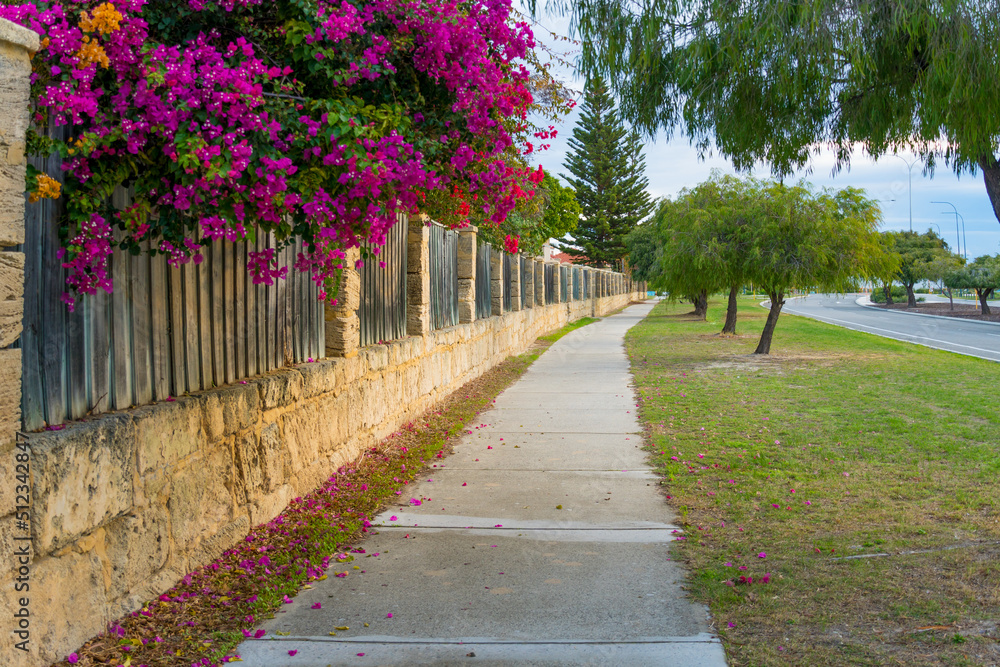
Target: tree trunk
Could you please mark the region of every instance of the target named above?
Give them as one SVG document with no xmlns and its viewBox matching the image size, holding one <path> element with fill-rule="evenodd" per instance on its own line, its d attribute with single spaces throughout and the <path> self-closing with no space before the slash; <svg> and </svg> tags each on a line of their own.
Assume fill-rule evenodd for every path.
<svg viewBox="0 0 1000 667">
<path fill-rule="evenodd" d="M 730 290 L 728 301 L 726 320 L 721 334 L 736 334 L 737 310 L 737 294 L 738 286 L 734 285 Z"/>
<path fill-rule="evenodd" d="M 703 289 L 694 296 L 692 300 L 695 308 L 694 315 L 704 320 L 707 319 L 707 311 L 708 305 L 707 290 Z"/>
<path fill-rule="evenodd" d="M 885 296 L 886 301 L 886 305 L 889 306 L 893 305 L 891 290 L 891 285 L 883 285 L 882 289 Z"/>
<path fill-rule="evenodd" d="M 947 294 L 949 298 L 950 306 L 950 310 L 954 310 L 953 294 L 951 288 L 947 288 Z"/>
<path fill-rule="evenodd" d="M 909 308 L 915 308 L 917 304 L 913 284 L 905 284 L 907 295 L 907 304 Z"/>
<path fill-rule="evenodd" d="M 979 160 L 979 165 L 983 172 L 986 189 L 996 217 L 1000 222 L 1000 162 L 991 154 L 982 156 Z"/>
<path fill-rule="evenodd" d="M 976 292 L 980 302 L 981 312 L 984 315 L 991 315 L 991 311 L 988 302 L 989 297 L 991 296 L 993 291 L 992 289 L 982 290 L 977 289 Z"/>
<path fill-rule="evenodd" d="M 784 304 L 783 296 L 783 292 L 772 292 L 769 294 L 770 300 L 770 307 L 767 319 L 757 347 L 753 354 L 769 354 L 770 348 L 775 327 L 782 308 Z"/>
</svg>

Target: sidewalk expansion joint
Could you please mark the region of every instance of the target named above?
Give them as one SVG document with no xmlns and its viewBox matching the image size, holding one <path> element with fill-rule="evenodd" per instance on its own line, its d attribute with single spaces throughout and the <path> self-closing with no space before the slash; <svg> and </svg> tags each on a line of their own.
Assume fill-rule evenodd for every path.
<svg viewBox="0 0 1000 667">
<path fill-rule="evenodd" d="M 395 645 L 461 645 L 466 646 L 489 645 L 513 645 L 536 646 L 554 645 L 558 646 L 587 645 L 647 645 L 684 643 L 685 644 L 696 644 L 700 643 L 713 644 L 721 643 L 717 637 L 709 635 L 698 635 L 687 637 L 676 637 L 623 640 L 518 640 L 486 639 L 395 639 L 356 637 L 350 638 L 333 638 L 307 635 L 305 636 L 283 636 L 257 640 L 251 640 L 247 642 L 302 642 L 370 644 Z"/>
</svg>

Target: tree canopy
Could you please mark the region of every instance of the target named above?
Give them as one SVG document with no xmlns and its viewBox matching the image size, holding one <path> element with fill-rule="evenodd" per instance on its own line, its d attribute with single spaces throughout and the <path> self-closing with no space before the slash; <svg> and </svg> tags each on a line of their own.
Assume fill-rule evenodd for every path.
<svg viewBox="0 0 1000 667">
<path fill-rule="evenodd" d="M 981 170 L 994 211 L 1000 220 L 1000 96 L 996 95 L 1000 64 L 995 51 L 1000 40 L 1000 15 L 995 4 L 973 0 L 872 0 L 815 0 L 808 2 L 701 0 L 631 3 L 614 0 L 570 0 L 552 4 L 570 13 L 583 45 L 581 67 L 588 74 L 603 74 L 620 100 L 623 116 L 637 129 L 649 135 L 683 129 L 703 155 L 716 148 L 742 170 L 763 161 L 780 177 L 806 166 L 811 155 L 824 146 L 834 151 L 838 168 L 847 165 L 858 143 L 874 158 L 900 150 L 914 150 L 931 170 L 941 158 L 958 173 Z"/>
<path fill-rule="evenodd" d="M 636 227 L 626 238 L 626 245 L 629 252 L 628 258 L 632 279 L 647 282 L 655 289 L 660 272 L 662 257 L 662 246 L 657 235 L 657 230 L 651 221 Z"/>
<path fill-rule="evenodd" d="M 569 140 L 570 152 L 564 165 L 572 176 L 565 178 L 575 190 L 582 214 L 570 247 L 571 251 L 585 258 L 584 262 L 590 266 L 622 268 L 628 251 L 625 245 L 625 238 L 641 220 L 651 213 L 653 206 L 646 190 L 648 182 L 644 174 L 645 167 L 639 135 L 625 126 L 615 109 L 613 101 L 603 80 L 595 77 L 587 83 L 580 119 Z"/>
<path fill-rule="evenodd" d="M 546 173 L 532 198 L 524 200 L 508 217 L 506 226 L 517 235 L 519 242 L 517 248 L 506 248 L 511 252 L 518 250 L 530 254 L 540 254 L 543 245 L 551 238 L 561 239 L 574 231 L 579 221 L 581 210 L 572 187 L 564 186 L 554 177 Z"/>
</svg>

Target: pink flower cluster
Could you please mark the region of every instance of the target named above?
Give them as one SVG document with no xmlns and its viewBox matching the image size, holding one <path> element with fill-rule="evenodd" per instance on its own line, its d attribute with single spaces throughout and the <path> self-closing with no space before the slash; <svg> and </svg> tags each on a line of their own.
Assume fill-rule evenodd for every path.
<svg viewBox="0 0 1000 667">
<path fill-rule="evenodd" d="M 108 267 L 114 224 L 125 232 L 124 248 L 147 239 L 174 264 L 200 260 L 200 248 L 215 239 L 244 240 L 252 229 L 275 234 L 281 243 L 300 235 L 310 243 L 295 268 L 309 272 L 331 300 L 345 250 L 366 243 L 380 246 L 401 211 L 414 212 L 434 191 L 459 187 L 491 222 L 501 223 L 525 193 L 520 184 L 539 181 L 542 174 L 506 163 L 504 153 L 526 144 L 529 72 L 518 62 L 534 44 L 528 25 L 512 21 L 510 0 L 318 0 L 313 15 L 261 0 L 178 0 L 148 4 L 146 0 L 88 1 L 70 4 L 54 0 L 0 6 L 0 15 L 40 33 L 43 46 L 32 61 L 37 125 L 69 126 L 71 138 L 34 144 L 35 149 L 63 152 L 67 202 L 65 261 L 72 293 L 111 290 Z M 134 187 L 135 201 L 126 214 L 106 221 L 104 201 L 116 184 Z M 279 280 L 273 251 L 264 251 L 247 264 L 257 282 Z M 179 38 L 178 18 L 200 28 L 190 37 Z"/>
</svg>

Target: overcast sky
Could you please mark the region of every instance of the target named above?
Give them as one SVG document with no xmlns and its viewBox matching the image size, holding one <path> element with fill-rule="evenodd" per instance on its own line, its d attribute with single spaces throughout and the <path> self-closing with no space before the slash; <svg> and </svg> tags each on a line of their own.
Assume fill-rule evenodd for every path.
<svg viewBox="0 0 1000 667">
<path fill-rule="evenodd" d="M 965 241 L 970 259 L 980 255 L 1000 253 L 1000 223 L 993 214 L 981 174 L 957 176 L 941 163 L 932 177 L 923 175 L 922 166 L 919 162 L 912 169 L 912 207 L 913 229 L 922 232 L 930 228 L 939 229 L 952 249 L 956 251 L 956 218 L 950 205 L 930 203 L 934 201 L 952 202 L 965 221 Z M 833 156 L 825 152 L 814 159 L 810 174 L 804 172 L 786 182 L 795 181 L 800 175 L 818 186 L 838 188 L 850 186 L 865 189 L 870 197 L 880 200 L 884 218 L 883 229 L 909 229 L 908 171 L 903 159 L 886 155 L 876 162 L 859 151 L 855 155 L 850 168 L 833 175 Z M 646 169 L 651 194 L 657 197 L 673 196 L 684 187 L 692 187 L 705 180 L 713 168 L 736 174 L 728 160 L 717 156 L 701 161 L 685 137 L 675 137 L 669 141 L 660 138 L 645 145 Z M 547 171 L 558 176 L 565 171 L 563 165 L 568 148 L 567 142 L 579 115 L 575 110 L 557 127 L 559 134 L 549 150 L 539 155 L 538 160 Z M 538 21 L 547 28 L 563 35 L 568 34 L 568 19 L 542 15 Z M 583 81 L 566 68 L 558 68 L 557 76 L 576 90 L 582 90 Z M 543 30 L 535 29 L 536 39 L 552 43 Z M 757 177 L 767 177 L 771 174 L 765 166 L 753 172 Z M 914 155 L 901 153 L 906 162 L 913 162 Z"/>
</svg>

